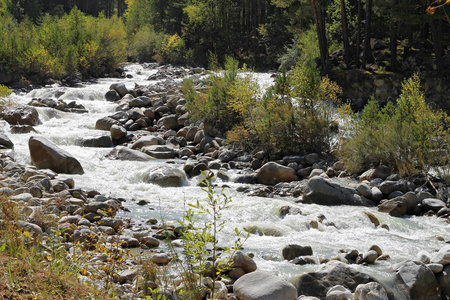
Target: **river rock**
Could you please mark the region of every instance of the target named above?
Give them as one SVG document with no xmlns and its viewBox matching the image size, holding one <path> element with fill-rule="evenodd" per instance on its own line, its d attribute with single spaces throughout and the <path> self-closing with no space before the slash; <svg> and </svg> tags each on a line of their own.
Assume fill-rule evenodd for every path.
<svg viewBox="0 0 450 300">
<path fill-rule="evenodd" d="M 340 285 L 338 285 L 331 287 L 327 292 L 326 296 L 326 300 L 348 300 L 352 299 L 353 300 L 353 296 L 350 290 Z"/>
<path fill-rule="evenodd" d="M 381 178 L 382 180 L 386 180 L 386 179 L 391 173 L 391 168 L 388 167 L 383 165 L 380 165 L 373 169 L 370 169 L 363 173 L 360 177 L 360 181 L 368 180 L 370 181 L 377 178 Z"/>
<path fill-rule="evenodd" d="M 77 174 L 84 174 L 84 171 L 81 165 L 77 159 L 67 152 L 59 148 L 55 144 L 43 137 L 31 137 L 28 143 L 32 162 L 40 169 L 50 169 L 58 173 Z"/>
<path fill-rule="evenodd" d="M 120 100 L 121 97 L 120 96 L 117 92 L 116 90 L 109 90 L 109 91 L 105 93 L 105 97 L 106 101 L 114 102 L 115 101 Z"/>
<path fill-rule="evenodd" d="M 370 282 L 366 284 L 361 284 L 356 287 L 354 295 L 354 300 L 387 300 L 389 299 L 386 291 L 379 283 L 375 282 Z"/>
<path fill-rule="evenodd" d="M 436 275 L 436 276 L 441 292 L 442 299 L 450 299 L 450 265 L 448 265 L 443 268 L 442 272 Z"/>
<path fill-rule="evenodd" d="M 241 277 L 234 283 L 233 290 L 235 295 L 241 300 L 295 300 L 297 297 L 297 292 L 294 286 L 287 281 L 275 275 L 265 272 L 252 272 Z"/>
<path fill-rule="evenodd" d="M 357 194 L 356 190 L 348 186 L 338 178 L 328 179 L 321 177 L 314 177 L 308 181 L 303 198 L 304 203 L 313 203 L 321 205 L 347 205 L 370 206 L 374 206 L 373 202 Z"/>
<path fill-rule="evenodd" d="M 381 192 L 385 195 L 388 195 L 395 191 L 401 191 L 404 193 L 408 192 L 407 191 L 406 188 L 407 190 L 406 182 L 404 181 L 385 181 L 379 185 L 379 188 Z"/>
<path fill-rule="evenodd" d="M 341 285 L 353 291 L 359 284 L 364 284 L 374 280 L 368 275 L 359 271 L 356 269 L 340 261 L 332 260 L 318 269 L 316 272 L 305 273 L 296 278 L 296 283 L 295 283 L 299 295 L 305 295 L 314 296 L 322 299 L 326 299 L 326 294 L 329 288 L 337 285 Z"/>
<path fill-rule="evenodd" d="M 102 130 L 110 131 L 112 125 L 116 125 L 121 126 L 121 123 L 118 121 L 110 117 L 104 117 L 96 121 L 95 129 Z"/>
<path fill-rule="evenodd" d="M 94 136 L 86 137 L 82 138 L 80 143 L 82 147 L 102 147 L 107 148 L 112 146 L 112 141 L 110 136 L 105 135 L 102 135 L 98 136 Z"/>
<path fill-rule="evenodd" d="M 137 277 L 138 273 L 138 271 L 133 269 L 126 269 L 128 270 L 124 270 L 117 273 L 117 275 L 113 276 L 114 282 L 118 283 L 123 284 L 127 282 L 131 282 Z"/>
<path fill-rule="evenodd" d="M 434 273 L 421 262 L 407 260 L 394 266 L 394 270 L 396 273 L 396 278 L 400 284 L 397 285 L 402 285 L 407 294 L 410 298 L 408 299 L 429 300 L 441 300 L 437 281 Z"/>
<path fill-rule="evenodd" d="M 162 122 L 163 126 L 168 130 L 178 130 L 180 126 L 179 126 L 176 115 L 168 115 L 170 116 L 166 116 L 160 119 L 158 123 L 161 122 Z"/>
<path fill-rule="evenodd" d="M 151 156 L 157 159 L 170 159 L 175 157 L 176 153 L 177 153 L 175 149 L 169 146 L 159 145 L 154 145 L 150 146 L 146 146 L 142 148 L 141 149 L 142 152 Z"/>
<path fill-rule="evenodd" d="M 445 266 L 450 264 L 450 245 L 447 245 L 442 248 L 436 253 L 431 257 L 430 262 L 434 263 L 438 263 L 443 265 Z"/>
<path fill-rule="evenodd" d="M 182 186 L 187 185 L 187 178 L 185 173 L 180 169 L 168 166 L 158 166 L 147 171 L 144 177 L 144 182 L 151 183 L 159 185 L 163 187 L 178 187 Z"/>
<path fill-rule="evenodd" d="M 237 157 L 238 153 L 236 151 L 230 150 L 225 150 L 220 153 L 218 158 L 220 161 L 225 163 L 230 161 L 236 157 Z"/>
<path fill-rule="evenodd" d="M 127 135 L 127 131 L 123 126 L 115 124 L 113 124 L 110 129 L 111 137 L 111 138 L 113 141 L 117 141 L 121 139 Z"/>
<path fill-rule="evenodd" d="M 139 161 L 147 161 L 154 160 L 154 158 L 140 151 L 131 149 L 123 146 L 117 146 L 105 157 L 112 159 L 118 160 Z"/>
<path fill-rule="evenodd" d="M 313 253 L 311 246 L 302 246 L 294 244 L 292 244 L 285 246 L 282 250 L 282 255 L 285 260 L 291 260 L 297 257 L 301 256 L 305 256 L 312 255 Z"/>
<path fill-rule="evenodd" d="M 39 121 L 39 114 L 35 107 L 28 106 L 22 106 L 15 108 L 11 109 L 7 109 L 0 112 L 0 118 L 4 119 L 7 122 L 11 125 L 25 125 L 36 126 Z"/>
<path fill-rule="evenodd" d="M 404 197 L 397 197 L 397 198 L 386 200 L 378 207 L 378 211 L 383 212 L 389 213 L 389 215 L 396 217 L 401 217 L 406 214 L 408 210 L 407 199 Z"/>
<path fill-rule="evenodd" d="M 446 207 L 446 203 L 441 200 L 433 198 L 427 198 L 422 200 L 422 204 L 425 211 L 427 211 L 431 210 L 435 212 L 437 212 L 442 208 Z"/>
<path fill-rule="evenodd" d="M 384 194 L 380 191 L 378 187 L 372 187 L 371 192 L 371 200 L 376 203 L 379 203 L 383 198 L 384 200 Z"/>
<path fill-rule="evenodd" d="M 138 96 L 140 97 L 134 98 L 128 101 L 129 108 L 130 107 L 145 107 L 151 105 L 151 99 L 148 97 L 142 96 Z"/>
<path fill-rule="evenodd" d="M 365 183 L 361 183 L 356 186 L 356 189 L 360 195 L 367 198 L 371 198 L 372 196 L 372 191 L 370 187 Z"/>
<path fill-rule="evenodd" d="M 262 166 L 258 171 L 256 175 L 258 183 L 268 185 L 274 185 L 280 182 L 290 182 L 298 180 L 296 173 L 293 169 L 283 166 L 274 162 L 269 162 Z"/>
<path fill-rule="evenodd" d="M 121 96 L 119 97 L 124 97 L 129 92 L 124 83 L 115 83 L 110 86 L 110 90 L 114 90 Z"/>
<path fill-rule="evenodd" d="M 147 135 L 140 138 L 135 142 L 131 145 L 131 149 L 140 149 L 146 146 L 161 145 L 165 144 L 164 143 L 164 139 L 158 136 L 148 135 Z"/>
<path fill-rule="evenodd" d="M 7 149 L 12 149 L 14 148 L 14 144 L 13 143 L 5 133 L 1 132 L 0 133 L 0 147 L 3 147 Z"/>
</svg>

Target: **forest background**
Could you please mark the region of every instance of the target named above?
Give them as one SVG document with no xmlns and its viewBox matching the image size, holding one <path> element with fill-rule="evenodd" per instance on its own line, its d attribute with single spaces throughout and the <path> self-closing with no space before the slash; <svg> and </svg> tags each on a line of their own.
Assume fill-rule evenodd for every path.
<svg viewBox="0 0 450 300">
<path fill-rule="evenodd" d="M 2 39 L 0 46 L 0 83 L 6 84 L 19 80 L 41 82 L 49 77 L 60 79 L 75 74 L 96 77 L 110 75 L 119 64 L 127 60 L 144 62 L 149 61 L 206 66 L 211 56 L 217 57 L 219 62 L 223 62 L 226 56 L 232 56 L 256 70 L 280 69 L 289 70 L 300 60 L 314 60 L 322 75 L 335 73 L 340 70 L 366 70 L 379 73 L 394 72 L 409 76 L 414 72 L 438 72 L 441 76 L 445 75 L 450 66 L 448 51 L 450 27 L 444 7 L 427 14 L 426 10 L 430 3 L 425 0 L 382 0 L 374 2 L 370 0 L 162 0 L 100 0 L 96 1 L 78 0 L 0 0 L 0 28 Z"/>
</svg>

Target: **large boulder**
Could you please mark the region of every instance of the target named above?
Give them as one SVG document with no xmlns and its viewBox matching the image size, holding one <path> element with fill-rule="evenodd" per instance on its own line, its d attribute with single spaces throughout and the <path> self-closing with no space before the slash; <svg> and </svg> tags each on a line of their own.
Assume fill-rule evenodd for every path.
<svg viewBox="0 0 450 300">
<path fill-rule="evenodd" d="M 386 200 L 378 207 L 378 211 L 383 212 L 385 212 L 392 216 L 397 217 L 401 217 L 407 213 L 408 209 L 408 200 L 404 197 L 400 196 L 393 199 Z"/>
<path fill-rule="evenodd" d="M 365 284 L 374 280 L 368 275 L 344 263 L 334 260 L 332 260 L 315 272 L 305 273 L 297 277 L 295 284 L 299 295 L 308 295 L 317 297 L 321 299 L 325 299 L 328 290 L 333 286 L 340 285 L 345 287 L 352 291 L 360 284 Z"/>
<path fill-rule="evenodd" d="M 81 146 L 84 147 L 111 147 L 112 145 L 112 141 L 110 136 L 104 135 L 100 135 L 98 136 L 91 136 L 83 137 L 80 142 Z"/>
<path fill-rule="evenodd" d="M 450 265 L 446 265 L 443 269 L 436 277 L 438 281 L 439 287 L 440 285 L 442 299 L 450 299 Z"/>
<path fill-rule="evenodd" d="M 84 171 L 81 165 L 77 159 L 67 152 L 61 149 L 50 141 L 43 137 L 31 137 L 29 140 L 29 148 L 32 162 L 40 169 L 50 169 L 58 173 L 77 174 L 83 174 Z"/>
<path fill-rule="evenodd" d="M 298 180 L 295 170 L 291 168 L 283 166 L 274 162 L 268 162 L 259 169 L 256 175 L 258 183 L 268 185 L 274 185 L 281 182 L 290 182 Z"/>
<path fill-rule="evenodd" d="M 38 124 L 39 120 L 39 114 L 35 107 L 27 106 L 22 106 L 12 109 L 7 109 L 1 112 L 0 113 L 0 118 L 2 118 L 10 124 L 13 125 L 27 125 L 34 126 Z"/>
<path fill-rule="evenodd" d="M 383 165 L 380 165 L 373 169 L 370 169 L 363 173 L 360 177 L 360 181 L 368 180 L 370 181 L 376 178 L 380 178 L 383 180 L 385 180 L 391 173 L 391 168 L 388 167 Z"/>
<path fill-rule="evenodd" d="M 291 260 L 297 257 L 302 256 L 308 256 L 313 254 L 313 252 L 311 246 L 302 246 L 294 244 L 289 244 L 282 249 L 282 254 L 283 258 L 287 260 Z"/>
<path fill-rule="evenodd" d="M 393 267 L 396 274 L 396 278 L 398 282 L 396 286 L 403 286 L 403 288 L 409 298 L 407 299 L 424 300 L 441 300 L 438 283 L 434 274 L 426 265 L 421 262 L 408 260 L 400 263 Z"/>
<path fill-rule="evenodd" d="M 358 192 L 353 188 L 349 186 L 343 181 L 337 178 L 333 179 L 328 179 L 321 177 L 314 177 L 309 180 L 306 186 L 306 192 L 303 198 L 303 203 L 313 203 L 321 205 L 347 205 L 368 206 L 372 206 L 375 204 L 368 199 L 358 194 Z"/>
<path fill-rule="evenodd" d="M 7 149 L 12 149 L 14 148 L 14 144 L 13 143 L 5 133 L 1 132 L 0 133 L 0 146 L 1 146 Z"/>
<path fill-rule="evenodd" d="M 388 300 L 388 296 L 385 290 L 379 283 L 375 282 L 371 282 L 366 284 L 361 284 L 356 287 L 354 299 L 357 300 Z"/>
<path fill-rule="evenodd" d="M 129 92 L 124 83 L 115 83 L 110 86 L 110 90 L 114 90 L 121 96 L 119 97 L 123 97 Z"/>
<path fill-rule="evenodd" d="M 234 283 L 233 290 L 235 295 L 241 300 L 295 300 L 297 297 L 297 292 L 294 286 L 287 281 L 275 275 L 265 272 L 252 272 L 241 277 Z"/>
<path fill-rule="evenodd" d="M 111 159 L 129 161 L 149 161 L 155 159 L 150 156 L 140 151 L 131 149 L 123 146 L 116 146 L 106 157 Z"/>
<path fill-rule="evenodd" d="M 131 145 L 131 149 L 140 149 L 146 146 L 161 145 L 165 144 L 164 143 L 164 139 L 158 136 L 148 135 L 141 137 Z"/>
<path fill-rule="evenodd" d="M 151 183 L 159 185 L 163 187 L 179 187 L 188 184 L 186 174 L 180 169 L 168 166 L 158 166 L 147 171 L 144 177 L 144 182 Z"/>
<path fill-rule="evenodd" d="M 96 121 L 95 129 L 109 131 L 113 125 L 117 125 L 121 126 L 121 123 L 118 121 L 110 117 L 104 117 Z"/>
</svg>

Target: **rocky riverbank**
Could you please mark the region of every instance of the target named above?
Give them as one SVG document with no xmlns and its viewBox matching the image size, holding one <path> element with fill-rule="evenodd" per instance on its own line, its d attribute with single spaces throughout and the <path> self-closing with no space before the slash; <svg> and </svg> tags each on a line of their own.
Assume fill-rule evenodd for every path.
<svg viewBox="0 0 450 300">
<path fill-rule="evenodd" d="M 207 124 L 191 124 L 180 87 L 179 76 L 191 76 L 199 90 L 205 87 L 203 69 L 174 68 L 169 66 L 155 67 L 159 71 L 151 78 L 159 80 L 157 84 L 130 89 L 122 84 L 113 84 L 104 97 L 117 104 L 116 112 L 97 121 L 98 135 L 80 138 L 79 143 L 85 147 L 114 147 L 107 157 L 114 160 L 151 161 L 162 159 L 168 163 L 147 169 L 143 180 L 149 183 L 174 188 L 202 181 L 201 171 L 216 175 L 216 185 L 227 186 L 228 182 L 241 183 L 239 191 L 251 195 L 266 197 L 282 196 L 291 197 L 297 202 L 280 208 L 279 217 L 303 213 L 298 204 L 378 206 L 378 210 L 396 217 L 407 215 L 428 215 L 448 219 L 450 212 L 447 199 L 436 191 L 422 178 L 407 180 L 394 175 L 387 166 L 380 166 L 358 176 L 345 173 L 341 163 L 332 157 L 314 153 L 303 156 L 291 156 L 279 157 L 261 149 L 256 149 L 251 153 L 244 152 L 235 145 L 229 145 L 221 133 Z M 171 265 L 171 254 L 161 241 L 170 236 L 173 245 L 182 246 L 181 237 L 182 230 L 178 224 L 164 225 L 161 220 L 151 219 L 144 222 L 117 216 L 125 199 L 112 198 L 91 190 L 76 189 L 74 180 L 56 173 L 81 174 L 85 171 L 72 155 L 42 137 L 34 137 L 29 140 L 30 156 L 35 166 L 18 165 L 6 151 L 2 159 L 2 194 L 21 208 L 23 215 L 18 225 L 40 241 L 59 233 L 59 242 L 71 253 L 82 253 L 89 257 L 89 263 L 80 275 L 82 280 L 102 287 L 109 278 L 124 299 L 144 297 L 149 292 L 142 287 L 156 287 L 154 282 L 143 276 L 143 261 L 148 260 L 158 265 Z M 438 299 L 450 296 L 449 283 L 450 248 L 446 246 L 436 253 L 429 254 L 420 253 L 414 261 L 404 261 L 391 267 L 389 279 L 376 277 L 358 266 L 375 264 L 390 259 L 376 244 L 361 253 L 355 249 L 336 249 L 339 255 L 318 260 L 312 256 L 315 250 L 307 245 L 290 244 L 283 248 L 282 258 L 294 264 L 322 264 L 316 271 L 302 273 L 291 284 L 273 274 L 258 271 L 251 253 L 239 252 L 233 257 L 233 267 L 215 288 L 220 299 L 295 299 L 302 294 L 301 299 L 371 299 L 368 295 L 377 295 L 375 299 Z M 3 118 L 14 126 L 36 126 L 40 115 L 30 106 L 3 113 Z M 107 248 L 107 254 L 119 249 L 141 248 L 146 255 L 142 261 L 123 252 L 123 261 L 111 270 L 111 257 L 99 252 L 99 244 Z M 322 226 L 335 226 L 324 215 L 308 223 L 311 228 Z M 367 216 L 374 225 L 388 231 L 389 227 L 368 211 Z M 246 229 L 255 234 L 276 235 L 275 231 L 268 232 L 265 228 L 256 226 Z M 12 149 L 14 145 L 5 135 L 0 141 L 4 147 Z M 213 288 L 209 279 L 204 279 L 205 287 Z M 182 171 L 174 162 L 183 161 Z M 58 103 L 54 101 L 38 100 L 42 103 Z M 176 294 L 169 290 L 165 294 Z"/>
</svg>

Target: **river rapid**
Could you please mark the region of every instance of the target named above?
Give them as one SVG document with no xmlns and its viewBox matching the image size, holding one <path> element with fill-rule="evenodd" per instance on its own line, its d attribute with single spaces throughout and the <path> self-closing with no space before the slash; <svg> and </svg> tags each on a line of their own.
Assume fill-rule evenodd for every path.
<svg viewBox="0 0 450 300">
<path fill-rule="evenodd" d="M 317 262 L 321 258 L 331 258 L 337 256 L 339 249 L 355 249 L 363 253 L 372 245 L 377 245 L 392 258 L 369 267 L 358 266 L 383 276 L 385 270 L 394 263 L 407 259 L 416 259 L 421 251 L 431 253 L 443 247 L 445 243 L 436 237 L 441 237 L 446 241 L 450 241 L 450 225 L 435 217 L 412 217 L 396 218 L 379 212 L 374 208 L 368 208 L 345 206 L 331 207 L 296 203 L 294 198 L 265 198 L 246 195 L 236 191 L 241 184 L 227 182 L 224 192 L 233 199 L 230 206 L 223 211 L 223 217 L 226 221 L 225 228 L 220 234 L 219 239 L 221 245 L 232 246 L 235 238 L 234 229 L 254 226 L 273 234 L 267 235 L 252 234 L 246 243 L 244 251 L 254 253 L 254 258 L 259 270 L 269 271 L 284 277 L 289 278 L 306 271 L 313 271 L 319 268 L 319 264 L 299 266 L 284 261 L 281 254 L 283 247 L 289 244 L 310 245 Z M 35 127 L 37 133 L 9 135 L 15 146 L 15 158 L 19 163 L 31 164 L 28 141 L 31 136 L 42 135 L 73 155 L 79 160 L 85 171 L 84 175 L 72 175 L 78 188 L 97 190 L 107 196 L 126 199 L 123 205 L 130 210 L 119 214 L 138 223 L 144 222 L 150 218 L 164 219 L 170 222 L 182 219 L 185 204 L 207 197 L 193 179 L 188 186 L 177 188 L 164 188 L 143 182 L 143 172 L 154 165 L 166 164 L 167 160 L 157 160 L 150 162 L 120 161 L 105 158 L 112 148 L 94 148 L 80 147 L 79 142 L 82 137 L 98 135 L 102 133 L 94 128 L 97 120 L 115 112 L 116 104 L 106 101 L 104 96 L 112 83 L 123 82 L 129 88 L 133 88 L 135 84 L 146 85 L 156 84 L 156 81 L 148 81 L 147 78 L 158 71 L 141 65 L 127 65 L 126 71 L 132 78 L 112 78 L 100 79 L 95 83 L 87 83 L 75 88 L 54 86 L 34 90 L 27 94 L 13 95 L 13 100 L 19 104 L 27 104 L 34 98 L 44 98 L 61 99 L 67 102 L 74 101 L 84 106 L 89 112 L 85 114 L 68 113 L 46 108 L 38 108 L 42 124 Z M 279 209 L 286 205 L 297 206 L 303 214 L 279 217 Z M 318 228 L 310 228 L 309 222 L 316 219 L 322 213 L 329 222 L 333 222 L 336 226 L 325 226 L 319 223 Z M 375 227 L 363 212 L 372 212 L 381 222 L 388 225 L 390 230 Z M 273 82 L 268 73 L 254 74 L 254 78 L 265 88 Z M 143 206 L 137 205 L 137 200 L 147 200 L 150 204 Z M 183 160 L 171 160 L 182 169 Z M 7 122 L 2 122 L 5 132 L 9 132 Z M 218 185 L 223 186 L 219 179 Z"/>
</svg>

